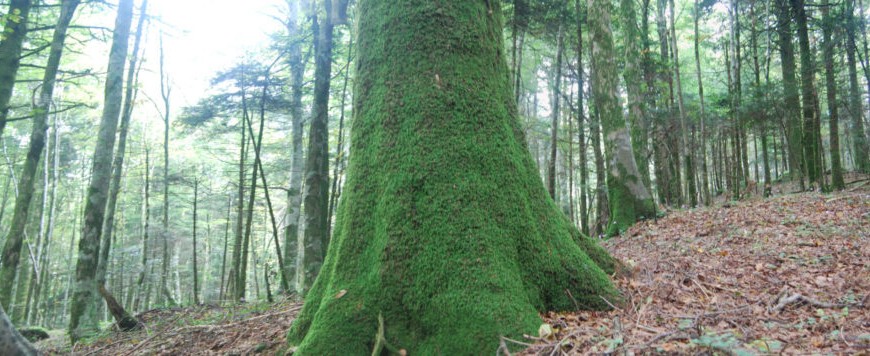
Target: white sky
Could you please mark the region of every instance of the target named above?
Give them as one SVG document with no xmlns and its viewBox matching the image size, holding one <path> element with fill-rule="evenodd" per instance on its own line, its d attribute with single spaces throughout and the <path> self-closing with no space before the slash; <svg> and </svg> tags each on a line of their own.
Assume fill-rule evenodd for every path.
<svg viewBox="0 0 870 356">
<path fill-rule="evenodd" d="M 174 108 L 191 105 L 204 96 L 210 80 L 217 72 L 230 67 L 244 57 L 246 53 L 268 45 L 268 34 L 281 30 L 281 24 L 270 16 L 281 17 L 283 0 L 150 0 L 148 12 L 161 20 L 152 22 L 148 32 L 148 40 L 145 65 L 150 74 L 142 73 L 141 78 L 146 93 L 155 99 L 159 98 L 159 81 L 157 77 L 159 49 L 158 44 L 159 32 L 163 28 L 166 66 L 173 86 L 172 99 Z"/>
</svg>

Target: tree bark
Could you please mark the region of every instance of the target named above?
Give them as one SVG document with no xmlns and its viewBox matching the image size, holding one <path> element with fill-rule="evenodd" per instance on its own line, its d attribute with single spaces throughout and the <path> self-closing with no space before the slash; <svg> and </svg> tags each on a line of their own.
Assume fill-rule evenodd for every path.
<svg viewBox="0 0 870 356">
<path fill-rule="evenodd" d="M 815 65 L 809 39 L 806 11 L 803 0 L 790 0 L 797 30 L 800 50 L 801 88 L 803 100 L 802 110 L 804 122 L 802 143 L 806 173 L 810 182 L 817 181 L 821 190 L 823 185 L 823 167 L 818 153 L 820 149 L 820 121 L 818 117 L 815 86 Z"/>
<path fill-rule="evenodd" d="M 839 132 L 839 117 L 837 97 L 837 89 L 836 76 L 834 70 L 834 44 L 832 38 L 835 24 L 828 8 L 829 4 L 829 0 L 823 0 L 822 4 L 823 22 L 823 53 L 825 68 L 827 99 L 827 103 L 829 114 L 830 145 L 832 180 L 833 189 L 840 190 L 845 189 L 840 155 Z"/>
<path fill-rule="evenodd" d="M 124 71 L 127 54 L 134 4 L 134 0 L 120 0 L 118 8 L 108 66 L 103 109 L 93 160 L 93 165 L 84 210 L 84 222 L 79 242 L 79 251 L 76 266 L 76 284 L 71 311 L 69 334 L 73 342 L 94 334 L 99 331 L 98 302 L 98 287 L 102 284 L 97 275 L 97 267 L 100 257 L 100 244 L 112 173 L 112 160 L 119 117 L 122 108 Z"/>
<path fill-rule="evenodd" d="M 7 316 L 2 306 L 0 306 L 0 354 L 7 355 L 20 355 L 22 356 L 39 355 L 39 353 L 14 327 Z"/>
<path fill-rule="evenodd" d="M 651 186 L 650 180 L 647 143 L 646 120 L 647 120 L 643 94 L 641 90 L 641 72 L 643 55 L 638 43 L 640 37 L 636 22 L 637 18 L 633 0 L 620 0 L 620 19 L 623 30 L 624 46 L 624 56 L 625 64 L 623 72 L 623 77 L 627 88 L 628 114 L 634 155 L 643 184 L 648 190 Z"/>
<path fill-rule="evenodd" d="M 16 78 L 20 63 L 22 49 L 24 40 L 26 36 L 30 10 L 33 4 L 33 0 L 10 0 L 7 16 L 7 20 L 3 30 L 3 36 L 0 42 L 0 136 L 1 138 L 6 125 L 9 111 L 9 104 L 11 99 Z"/>
<path fill-rule="evenodd" d="M 515 337 L 536 331 L 541 323 L 538 311 L 574 309 L 571 294 L 582 308 L 608 309 L 602 298 L 612 299 L 615 293 L 605 274 L 616 266 L 595 242 L 581 236 L 549 198 L 532 161 L 517 116 L 503 44 L 500 2 L 464 1 L 436 3 L 426 0 L 408 0 L 397 7 L 393 0 L 365 0 L 358 2 L 359 28 L 353 138 L 344 195 L 326 262 L 287 338 L 300 354 L 371 354 L 373 342 L 399 353 L 398 347 L 411 354 L 484 354 L 497 350 L 499 336 Z M 385 332 L 370 334 L 378 324 Z"/>
<path fill-rule="evenodd" d="M 290 110 L 292 137 L 291 142 L 292 151 L 289 184 L 287 195 L 287 206 L 285 216 L 284 245 L 285 274 L 290 278 L 291 287 L 298 292 L 298 266 L 300 262 L 298 258 L 299 237 L 299 226 L 302 196 L 301 192 L 303 176 L 303 122 L 302 101 L 305 63 L 302 59 L 301 45 L 303 36 L 303 32 L 298 22 L 300 10 L 305 5 L 300 1 L 287 1 L 290 10 L 286 27 L 291 40 L 288 52 L 288 63 L 290 67 L 291 79 L 290 87 L 291 91 Z"/>
<path fill-rule="evenodd" d="M 701 143 L 699 146 L 700 150 L 701 176 L 701 189 L 704 206 L 711 204 L 711 197 L 709 185 L 709 178 L 707 160 L 706 135 L 706 110 L 701 62 L 700 57 L 700 37 L 699 24 L 701 15 L 700 10 L 699 1 L 695 0 L 694 5 L 694 52 L 698 85 L 699 104 L 700 112 L 699 114 Z"/>
<path fill-rule="evenodd" d="M 329 241 L 327 224 L 329 183 L 328 158 L 328 131 L 329 99 L 332 63 L 333 35 L 333 23 L 328 15 L 322 18 L 314 18 L 313 28 L 315 33 L 315 74 L 314 104 L 308 140 L 308 154 L 305 166 L 305 191 L 303 196 L 305 208 L 305 224 L 304 237 L 305 249 L 303 265 L 305 269 L 303 288 L 307 291 L 322 268 Z M 332 13 L 332 0 L 324 0 L 323 4 L 326 15 Z"/>
<path fill-rule="evenodd" d="M 801 142 L 802 131 L 797 110 L 801 107 L 797 88 L 796 67 L 792 38 L 791 22 L 792 18 L 788 0 L 775 0 L 777 25 L 784 92 L 784 113 L 786 124 L 790 176 L 793 181 L 796 177 L 800 182 L 800 190 L 804 189 L 801 158 L 802 157 Z"/>
<path fill-rule="evenodd" d="M 856 33 L 860 28 L 859 23 L 860 19 L 856 18 L 854 14 L 855 11 L 854 0 L 845 0 L 845 12 L 847 19 L 846 28 L 846 46 L 847 62 L 849 82 L 849 112 L 851 119 L 851 127 L 850 131 L 854 147 L 854 155 L 855 169 L 861 172 L 870 173 L 870 145 L 865 134 L 865 130 L 863 116 L 863 109 L 861 101 L 861 89 L 858 83 L 856 50 L 857 52 L 857 39 Z"/>
<path fill-rule="evenodd" d="M 606 229 L 606 235 L 611 236 L 621 233 L 637 221 L 654 216 L 654 208 L 651 196 L 641 180 L 632 149 L 631 138 L 625 123 L 617 93 L 618 77 L 615 64 L 610 60 L 615 57 L 612 33 L 610 27 L 610 3 L 593 0 L 589 4 L 589 20 L 592 37 L 593 68 L 592 83 L 593 99 L 601 119 L 606 157 L 608 162 L 607 176 L 608 198 L 610 205 L 610 220 Z"/>
<path fill-rule="evenodd" d="M 588 237 L 590 233 L 589 223 L 588 192 L 588 186 L 587 179 L 588 175 L 587 148 L 585 130 L 584 91 L 584 85 L 585 81 L 583 63 L 583 34 L 582 27 L 583 15 L 585 15 L 585 9 L 581 9 L 580 0 L 575 0 L 575 8 L 577 15 L 577 63 L 578 83 L 577 112 L 580 167 L 580 220 L 581 232 Z"/>
<path fill-rule="evenodd" d="M 555 73 L 553 85 L 553 93 L 551 111 L 551 122 L 550 143 L 551 141 L 549 156 L 547 180 L 547 188 L 551 198 L 557 202 L 556 185 L 556 163 L 558 147 L 558 137 L 561 97 L 561 86 L 562 76 L 561 72 L 564 43 L 564 31 L 560 16 L 560 21 L 558 33 L 556 56 L 554 67 Z"/>
<path fill-rule="evenodd" d="M 675 23 L 675 4 L 674 0 L 669 0 L 670 6 L 670 22 L 673 62 L 673 71 L 678 109 L 680 125 L 680 154 L 682 157 L 684 170 L 683 175 L 685 182 L 684 194 L 690 207 L 697 207 L 697 190 L 694 179 L 694 170 L 692 157 L 689 146 L 687 118 L 682 89 L 682 84 L 679 55 Z"/>
</svg>

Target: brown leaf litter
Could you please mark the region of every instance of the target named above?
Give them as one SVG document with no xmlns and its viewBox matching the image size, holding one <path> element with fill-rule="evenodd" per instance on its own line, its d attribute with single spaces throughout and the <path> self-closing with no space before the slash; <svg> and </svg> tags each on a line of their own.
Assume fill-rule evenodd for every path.
<svg viewBox="0 0 870 356">
<path fill-rule="evenodd" d="M 850 191 L 828 195 L 814 193 L 792 194 L 765 200 L 758 199 L 670 214 L 666 218 L 637 224 L 623 236 L 603 243 L 607 249 L 631 268 L 631 276 L 618 276 L 615 281 L 625 298 L 617 310 L 606 312 L 549 313 L 543 317 L 554 331 L 553 335 L 526 335 L 525 340 L 503 340 L 502 353 L 511 344 L 528 346 L 523 355 L 647 354 L 654 353 L 677 354 L 867 354 L 870 349 L 870 315 L 868 311 L 870 284 L 870 190 L 859 187 Z"/>
</svg>

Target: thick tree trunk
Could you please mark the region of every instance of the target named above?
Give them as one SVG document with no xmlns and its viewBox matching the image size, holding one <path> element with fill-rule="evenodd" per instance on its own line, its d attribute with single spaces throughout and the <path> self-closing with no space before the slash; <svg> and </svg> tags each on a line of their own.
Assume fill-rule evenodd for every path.
<svg viewBox="0 0 870 356">
<path fill-rule="evenodd" d="M 607 176 L 608 196 L 610 204 L 610 219 L 606 232 L 608 236 L 616 235 L 624 231 L 638 220 L 654 216 L 654 208 L 651 196 L 641 180 L 632 149 L 631 137 L 627 129 L 617 93 L 618 78 L 615 63 L 610 60 L 615 55 L 610 24 L 610 3 L 592 1 L 589 5 L 589 20 L 592 37 L 593 69 L 592 82 L 593 100 L 601 118 L 605 150 L 608 162 Z"/>
<path fill-rule="evenodd" d="M 69 334 L 73 342 L 94 334 L 99 331 L 99 318 L 97 314 L 98 300 L 98 287 L 102 284 L 97 275 L 97 266 L 99 262 L 100 244 L 112 173 L 112 160 L 119 117 L 122 107 L 124 70 L 127 54 L 130 29 L 132 23 L 134 0 L 121 0 L 119 4 L 108 65 L 103 112 L 93 158 L 93 166 L 84 209 L 84 222 L 79 243 L 79 251 L 76 266 L 76 284 L 71 311 Z"/>
<path fill-rule="evenodd" d="M 64 0 L 61 4 L 61 11 L 54 32 L 49 54 L 35 111 L 27 156 L 18 184 L 18 195 L 9 231 L 4 245 L 0 270 L 0 285 L 7 286 L 13 285 L 19 261 L 27 218 L 34 191 L 34 183 L 48 128 L 47 121 L 55 87 L 55 83 L 66 38 L 66 33 L 73 15 L 80 2 L 79 0 Z M 1 288 L 0 293 L 0 305 L 8 309 L 11 299 L 12 288 Z"/>
<path fill-rule="evenodd" d="M 7 355 L 19 355 L 24 356 L 39 355 L 39 352 L 14 328 L 1 305 L 0 307 L 0 354 Z"/>
<path fill-rule="evenodd" d="M 436 3 L 426 0 L 407 0 L 397 12 L 395 1 L 365 0 L 358 3 L 359 43 L 353 136 L 346 188 L 341 201 L 335 232 L 323 270 L 308 295 L 305 306 L 287 336 L 299 354 L 380 354 L 381 348 L 413 354 L 484 354 L 497 350 L 500 336 L 515 337 L 538 330 L 540 311 L 584 308 L 607 309 L 604 300 L 616 297 L 605 273 L 614 271 L 614 263 L 595 242 L 581 236 L 548 197 L 531 158 L 517 116 L 503 48 L 500 2 L 464 1 Z"/>
<path fill-rule="evenodd" d="M 0 40 L 0 137 L 2 137 L 9 111 L 9 104 L 11 99 L 16 78 L 20 63 L 22 49 L 24 40 L 26 36 L 30 10 L 33 4 L 33 0 L 11 0 L 6 17 L 7 17 L 3 32 L 3 36 Z"/>
</svg>

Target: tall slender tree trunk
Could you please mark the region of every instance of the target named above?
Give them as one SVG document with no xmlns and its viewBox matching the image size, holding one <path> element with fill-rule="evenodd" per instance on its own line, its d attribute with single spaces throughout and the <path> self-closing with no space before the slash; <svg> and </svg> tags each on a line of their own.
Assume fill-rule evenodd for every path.
<svg viewBox="0 0 870 356">
<path fill-rule="evenodd" d="M 855 9 L 855 0 L 845 0 L 845 14 L 847 18 L 847 22 L 845 27 L 847 36 L 846 41 L 847 64 L 849 81 L 849 112 L 851 119 L 851 136 L 854 147 L 853 151 L 854 155 L 855 169 L 865 173 L 870 173 L 870 148 L 865 131 L 863 116 L 864 112 L 861 101 L 861 89 L 858 82 L 856 50 L 857 52 L 857 40 L 856 31 L 861 31 L 864 27 L 859 25 L 864 18 L 858 18 L 854 15 Z"/>
<path fill-rule="evenodd" d="M 137 289 L 137 296 L 133 305 L 133 310 L 141 310 L 140 305 L 147 308 L 147 295 L 143 297 L 144 283 L 148 274 L 148 268 L 149 244 L 148 244 L 150 225 L 150 177 L 151 173 L 150 160 L 150 150 L 146 144 L 144 148 L 145 154 L 145 162 L 144 173 L 142 217 L 143 224 L 142 227 L 142 238 L 141 265 L 138 278 L 136 283 Z M 143 299 L 146 301 L 142 302 Z"/>
<path fill-rule="evenodd" d="M 823 0 L 822 4 L 823 22 L 823 52 L 826 82 L 827 100 L 829 115 L 830 145 L 832 180 L 833 189 L 837 190 L 841 190 L 845 189 L 840 155 L 839 132 L 839 118 L 837 96 L 837 90 L 836 75 L 834 71 L 834 44 L 832 39 L 835 23 L 829 9 L 829 0 Z"/>
<path fill-rule="evenodd" d="M 547 188 L 551 198 L 555 201 L 558 200 L 556 192 L 556 163 L 558 147 L 558 137 L 561 97 L 561 88 L 562 74 L 561 70 L 564 47 L 564 26 L 560 15 L 560 21 L 557 38 L 557 42 L 556 57 L 554 65 L 555 75 L 554 74 L 551 113 L 551 122 L 550 143 L 551 141 L 549 156 L 547 180 Z"/>
<path fill-rule="evenodd" d="M 165 69 L 165 55 L 163 43 L 163 35 L 161 31 L 160 37 L 159 60 L 160 86 L 160 92 L 163 103 L 162 119 L 164 123 L 163 142 L 163 190 L 162 229 L 161 233 L 163 249 L 162 254 L 162 261 L 160 285 L 160 293 L 162 300 L 170 305 L 175 305 L 176 303 L 168 287 L 170 258 L 169 231 L 169 149 L 170 113 L 170 101 L 171 91 L 170 80 Z"/>
<path fill-rule="evenodd" d="M 134 89 L 138 81 L 137 62 L 146 18 L 147 0 L 141 4 L 141 13 L 138 21 L 133 50 L 128 64 L 123 106 L 121 113 L 120 125 L 118 129 L 118 144 L 112 164 L 112 174 L 106 208 L 105 219 L 102 230 L 103 238 L 97 272 L 98 283 L 105 284 L 106 264 L 108 260 L 111 243 L 114 232 L 114 224 L 117 202 L 120 191 L 126 152 L 127 138 L 136 95 L 139 91 Z"/>
<path fill-rule="evenodd" d="M 257 178 L 259 167 L 256 163 L 256 157 L 251 176 L 250 191 L 248 194 L 248 204 L 247 209 L 244 209 L 246 216 L 244 220 L 244 230 L 241 241 L 241 250 L 240 265 L 236 283 L 237 288 L 235 297 L 237 301 L 244 300 L 246 295 L 248 268 L 250 254 L 251 238 L 251 232 L 253 221 L 253 215 Z M 243 112 L 242 119 L 243 130 L 247 126 L 250 119 L 247 103 L 246 94 L 243 90 L 242 97 L 242 108 Z M 256 156 L 256 142 L 252 136 L 252 133 L 248 132 L 254 144 L 255 158 Z M 244 200 L 244 198 L 239 199 Z"/>
<path fill-rule="evenodd" d="M 112 160 L 119 117 L 121 113 L 123 97 L 123 80 L 134 7 L 134 0 L 120 0 L 108 65 L 103 112 L 93 159 L 93 166 L 87 196 L 85 200 L 84 222 L 79 243 L 79 252 L 76 267 L 76 285 L 70 317 L 69 334 L 73 342 L 94 334 L 99 331 L 98 298 L 99 289 L 104 282 L 97 274 L 97 267 L 100 258 L 99 254 L 110 184 L 112 177 Z M 122 314 L 118 324 L 126 329 L 138 326 L 135 320 L 126 320 Z M 133 325 L 121 324 L 128 321 Z"/>
<path fill-rule="evenodd" d="M 512 33 L 513 37 L 512 65 L 514 72 L 512 77 L 512 84 L 514 88 L 514 98 L 516 103 L 519 104 L 522 90 L 522 74 L 523 52 L 526 29 L 528 25 L 528 0 L 514 0 L 513 19 L 514 24 Z"/>
<path fill-rule="evenodd" d="M 50 268 L 49 264 L 50 260 L 50 248 L 54 233 L 56 219 L 57 197 L 57 185 L 59 174 L 60 152 L 58 122 L 58 115 L 54 115 L 52 130 L 54 137 L 53 142 L 54 142 L 50 175 L 46 174 L 50 194 L 49 201 L 47 224 L 47 228 L 39 254 L 40 258 L 39 266 L 41 271 L 40 272 L 39 282 L 36 289 L 34 305 L 38 306 L 34 310 L 32 319 L 29 319 L 34 323 L 38 323 L 38 316 L 40 311 L 47 312 L 48 308 L 38 309 L 42 294 L 47 294 L 48 290 L 48 283 L 47 276 Z M 45 170 L 49 171 L 48 166 L 46 166 Z"/>
<path fill-rule="evenodd" d="M 578 77 L 577 100 L 577 120 L 579 148 L 580 168 L 580 220 L 581 232 L 588 237 L 590 233 L 589 222 L 588 191 L 588 173 L 587 148 L 585 130 L 585 120 L 584 101 L 585 83 L 583 63 L 583 37 L 582 24 L 585 13 L 584 9 L 581 9 L 580 0 L 575 0 L 575 8 L 577 15 L 577 68 Z"/>
<path fill-rule="evenodd" d="M 223 303 L 224 297 L 227 293 L 225 291 L 225 287 L 229 283 L 225 283 L 226 279 L 226 270 L 227 252 L 229 247 L 228 243 L 229 239 L 229 233 L 231 222 L 232 200 L 233 200 L 231 195 L 228 199 L 226 219 L 225 226 L 224 247 L 222 252 L 221 269 L 219 296 L 218 300 Z"/>
<path fill-rule="evenodd" d="M 56 80 L 68 28 L 73 15 L 80 2 L 79 0 L 64 0 L 61 4 L 60 14 L 54 32 L 50 47 L 50 51 L 43 77 L 32 126 L 28 151 L 18 184 L 18 194 L 9 232 L 4 245 L 0 270 L 0 285 L 7 286 L 13 285 L 19 261 L 27 218 L 34 191 L 34 183 L 48 128 L 47 121 L 55 87 Z M 11 298 L 12 288 L 1 288 L 0 293 L 0 306 L 9 309 Z"/>
<path fill-rule="evenodd" d="M 199 275 L 197 259 L 197 215 L 198 201 L 199 181 L 198 177 L 194 177 L 194 182 L 193 213 L 192 220 L 192 260 L 193 298 L 194 305 L 200 305 L 199 292 L 200 287 L 198 275 Z"/>
<path fill-rule="evenodd" d="M 793 181 L 796 177 L 800 183 L 800 189 L 804 190 L 801 156 L 802 158 L 801 139 L 802 133 L 798 110 L 800 106 L 800 99 L 797 88 L 796 66 L 792 38 L 791 24 L 792 20 L 791 11 L 788 0 L 775 0 L 776 8 L 777 28 L 779 43 L 784 92 L 784 114 L 786 122 L 787 140 L 790 176 Z"/>
<path fill-rule="evenodd" d="M 625 64 L 623 74 L 627 90 L 628 110 L 629 122 L 633 146 L 633 151 L 640 175 L 644 185 L 648 190 L 651 186 L 650 179 L 647 143 L 646 120 L 647 120 L 643 94 L 641 88 L 641 76 L 643 55 L 639 43 L 639 31 L 636 23 L 637 18 L 633 0 L 620 0 L 620 19 L 623 31 L 624 45 L 624 56 Z"/>
<path fill-rule="evenodd" d="M 348 43 L 348 47 L 344 77 L 341 96 L 339 123 L 339 128 L 337 138 L 337 145 L 333 170 L 333 177 L 329 205 L 327 227 L 327 234 L 331 233 L 333 219 L 336 206 L 339 200 L 340 192 L 339 178 L 342 165 L 346 158 L 344 153 L 345 129 L 345 117 L 348 86 L 349 85 L 351 64 L 353 57 L 353 37 L 351 34 L 351 38 Z"/>
<path fill-rule="evenodd" d="M 9 6 L 3 31 L 3 36 L 0 40 L 0 136 L 1 138 L 6 125 L 9 111 L 9 104 L 11 99 L 16 78 L 20 63 L 22 48 L 26 36 L 30 10 L 33 4 L 33 0 L 11 0 Z"/>
<path fill-rule="evenodd" d="M 806 12 L 803 0 L 790 0 L 798 35 L 800 52 L 801 86 L 803 101 L 802 109 L 804 122 L 803 127 L 803 159 L 806 173 L 810 182 L 817 181 L 821 190 L 823 185 L 823 169 L 818 153 L 820 149 L 819 135 L 820 131 L 820 121 L 818 117 L 815 87 L 815 65 L 810 45 Z"/>
<path fill-rule="evenodd" d="M 683 175 L 685 182 L 685 187 L 684 189 L 687 203 L 693 207 L 697 205 L 697 190 L 694 179 L 694 170 L 692 156 L 690 152 L 686 111 L 683 97 L 679 55 L 675 23 L 675 4 L 674 0 L 669 0 L 670 6 L 670 21 L 673 61 L 673 70 L 679 118 L 680 122 L 680 152 L 683 162 Z"/>
<path fill-rule="evenodd" d="M 244 226 L 244 199 L 246 171 L 245 165 L 247 152 L 246 127 L 245 122 L 247 113 L 246 108 L 239 123 L 239 128 L 241 131 L 241 138 L 239 152 L 239 166 L 238 164 L 239 175 L 237 185 L 238 190 L 236 200 L 236 207 L 237 213 L 235 227 L 235 233 L 233 245 L 232 265 L 230 270 L 228 291 L 229 289 L 233 302 L 239 302 L 239 295 L 244 296 L 245 285 L 238 285 L 239 276 L 244 273 L 242 269 L 242 257 Z M 246 93 L 242 92 L 243 98 Z"/>
<path fill-rule="evenodd" d="M 700 37 L 699 24 L 701 15 L 700 10 L 699 1 L 695 0 L 694 3 L 694 52 L 698 85 L 699 104 L 700 112 L 699 114 L 701 143 L 699 146 L 700 151 L 701 179 L 701 191 L 704 205 L 710 205 L 711 199 L 707 159 L 706 128 L 706 107 L 705 102 L 702 69 L 700 55 Z"/>
<path fill-rule="evenodd" d="M 289 11 L 286 27 L 291 40 L 288 52 L 288 61 L 291 76 L 290 89 L 291 142 L 292 151 L 289 184 L 287 195 L 287 206 L 285 216 L 284 245 L 285 274 L 291 278 L 291 287 L 298 292 L 298 266 L 300 262 L 297 257 L 299 244 L 299 227 L 302 197 L 301 192 L 303 177 L 303 118 L 302 101 L 305 63 L 302 59 L 302 46 L 303 32 L 299 23 L 300 9 L 306 6 L 307 1 L 288 1 Z"/>
<path fill-rule="evenodd" d="M 303 196 L 305 208 L 305 221 L 304 240 L 305 244 L 304 263 L 305 271 L 303 289 L 308 290 L 320 271 L 326 253 L 329 240 L 327 225 L 329 182 L 328 159 L 328 129 L 329 99 L 332 63 L 333 37 L 333 22 L 328 14 L 332 13 L 332 0 L 324 0 L 323 4 L 325 16 L 321 18 L 315 17 L 313 27 L 315 34 L 315 75 L 314 104 L 308 140 L 308 154 L 305 166 L 305 191 Z"/>
</svg>

